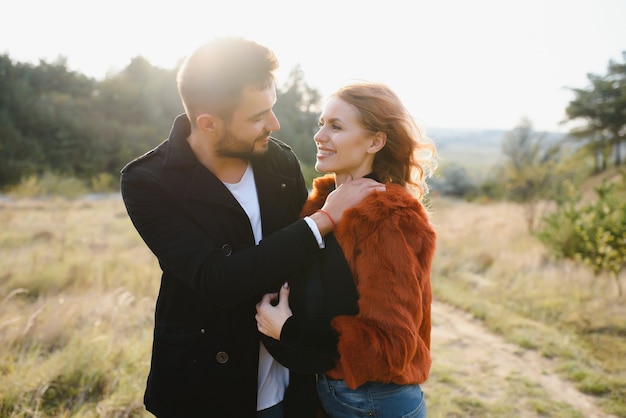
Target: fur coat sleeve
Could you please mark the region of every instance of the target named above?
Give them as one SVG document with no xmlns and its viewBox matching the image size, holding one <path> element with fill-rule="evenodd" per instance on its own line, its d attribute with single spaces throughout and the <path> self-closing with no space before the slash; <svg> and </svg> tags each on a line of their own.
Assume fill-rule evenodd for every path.
<svg viewBox="0 0 626 418">
<path fill-rule="evenodd" d="M 418 384 L 427 380 L 431 363 L 430 351 L 431 307 L 432 298 L 430 276 L 435 249 L 436 235 L 424 206 L 404 188 L 398 185 L 389 184 L 386 191 L 367 197 L 362 203 L 346 212 L 336 230 L 335 235 L 350 266 L 359 294 L 358 304 L 360 312 L 355 316 L 336 316 L 331 323 L 339 335 L 338 349 L 340 356 L 337 366 L 327 374 L 332 378 L 343 379 L 349 387 L 355 388 L 368 381 L 391 382 L 402 384 Z M 312 211 L 318 206 L 313 201 L 326 196 L 328 191 L 328 176 L 318 181 L 304 211 Z"/>
</svg>

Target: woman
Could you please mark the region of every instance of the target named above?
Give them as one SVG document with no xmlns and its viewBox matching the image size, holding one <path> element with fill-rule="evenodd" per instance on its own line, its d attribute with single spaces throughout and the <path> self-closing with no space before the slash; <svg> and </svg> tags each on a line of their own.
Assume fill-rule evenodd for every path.
<svg viewBox="0 0 626 418">
<path fill-rule="evenodd" d="M 414 121 L 395 93 L 383 84 L 363 82 L 344 86 L 330 97 L 320 117 L 319 129 L 314 138 L 317 148 L 316 171 L 331 173 L 314 180 L 313 190 L 300 215 L 306 216 L 320 210 L 329 193 L 350 178 L 371 177 L 385 184 L 386 191 L 373 193 L 355 207 L 347 211 L 333 233 L 326 236 L 324 254 L 304 271 L 307 280 L 293 279 L 282 287 L 279 294 L 267 294 L 257 306 L 257 323 L 259 331 L 266 336 L 264 343 L 273 356 L 292 371 L 291 392 L 306 392 L 305 374 L 316 376 L 316 389 L 325 413 L 332 417 L 426 417 L 426 407 L 420 384 L 427 380 L 430 367 L 431 295 L 430 272 L 435 249 L 436 236 L 425 208 L 419 201 L 427 190 L 424 180 L 434 167 L 435 146 L 421 134 Z"/>
</svg>

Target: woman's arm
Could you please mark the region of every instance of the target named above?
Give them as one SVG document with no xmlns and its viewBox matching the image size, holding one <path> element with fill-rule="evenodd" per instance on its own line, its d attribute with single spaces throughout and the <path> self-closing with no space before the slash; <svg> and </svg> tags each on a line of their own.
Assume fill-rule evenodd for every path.
<svg viewBox="0 0 626 418">
<path fill-rule="evenodd" d="M 339 335 L 340 367 L 346 383 L 353 388 L 369 380 L 388 381 L 406 371 L 406 366 L 417 358 L 430 364 L 430 306 L 432 298 L 430 284 L 430 272 L 435 246 L 435 234 L 426 217 L 425 211 L 419 205 L 418 210 L 401 208 L 377 220 L 374 228 L 345 228 L 351 232 L 342 237 L 341 245 L 356 276 L 359 299 L 359 313 L 355 316 L 338 316 L 332 322 Z M 360 220 L 361 224 L 370 220 Z"/>
</svg>

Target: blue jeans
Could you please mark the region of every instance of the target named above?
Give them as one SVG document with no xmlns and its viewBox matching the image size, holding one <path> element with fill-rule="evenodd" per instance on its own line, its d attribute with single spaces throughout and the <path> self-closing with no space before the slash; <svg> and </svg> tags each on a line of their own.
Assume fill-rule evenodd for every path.
<svg viewBox="0 0 626 418">
<path fill-rule="evenodd" d="M 343 380 L 335 380 L 329 379 L 324 375 L 320 373 L 317 383 L 317 393 L 326 412 L 331 418 L 377 417 L 382 418 L 426 418 L 427 408 L 422 390 L 419 385 L 402 385 L 391 383 L 368 382 L 353 390 L 349 388 Z"/>
</svg>

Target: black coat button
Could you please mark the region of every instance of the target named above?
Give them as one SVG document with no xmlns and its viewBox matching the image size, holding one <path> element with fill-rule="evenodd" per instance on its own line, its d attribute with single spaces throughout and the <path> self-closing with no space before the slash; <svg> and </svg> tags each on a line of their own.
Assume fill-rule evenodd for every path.
<svg viewBox="0 0 626 418">
<path fill-rule="evenodd" d="M 232 249 L 231 245 L 227 244 L 224 244 L 221 248 L 222 254 L 225 256 L 230 256 L 232 253 Z"/>
<path fill-rule="evenodd" d="M 218 363 L 223 364 L 229 361 L 229 356 L 226 352 L 222 351 L 221 351 L 216 354 L 216 359 Z"/>
</svg>

